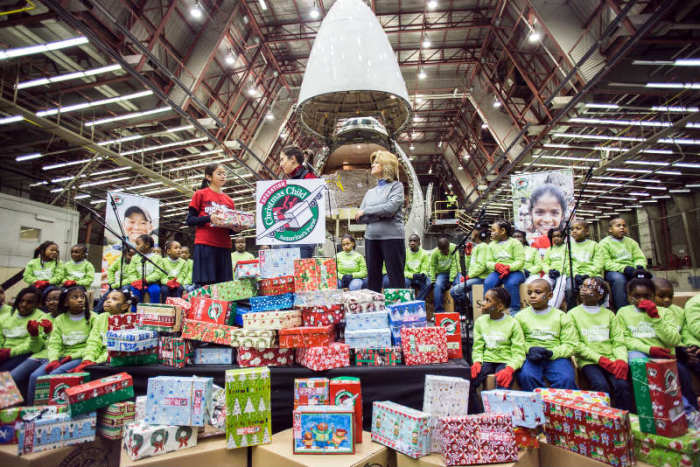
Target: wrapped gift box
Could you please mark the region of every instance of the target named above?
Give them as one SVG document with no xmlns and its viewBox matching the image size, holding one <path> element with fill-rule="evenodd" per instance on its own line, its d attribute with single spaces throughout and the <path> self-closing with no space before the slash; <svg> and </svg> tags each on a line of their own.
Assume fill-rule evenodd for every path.
<svg viewBox="0 0 700 467">
<path fill-rule="evenodd" d="M 386 309 L 385 300 L 384 295 L 378 293 L 367 289 L 362 289 L 360 290 L 342 292 L 342 302 L 344 306 L 346 314 L 357 313 L 361 313 L 375 311 L 381 311 Z"/>
<path fill-rule="evenodd" d="M 413 458 L 418 458 L 430 454 L 430 431 L 429 427 L 430 415 L 424 412 L 420 411 L 388 401 L 373 401 L 371 437 L 372 441 L 379 443 Z"/>
<path fill-rule="evenodd" d="M 641 431 L 668 437 L 677 437 L 686 433 L 688 426 L 683 406 L 680 384 L 676 361 L 672 359 L 659 359 L 647 360 L 639 359 L 630 361 L 630 371 Z"/>
<path fill-rule="evenodd" d="M 354 419 L 355 443 L 362 443 L 363 419 L 363 412 L 362 395 L 360 378 L 356 377 L 337 377 L 330 380 L 329 392 L 331 404 L 338 406 L 352 407 L 354 414 Z"/>
<path fill-rule="evenodd" d="M 406 302 L 411 302 L 415 300 L 415 293 L 414 289 L 410 288 L 404 289 L 390 289 L 384 289 L 383 294 L 384 292 L 385 301 L 387 306 L 392 304 Z"/>
<path fill-rule="evenodd" d="M 543 398 L 554 397 L 561 397 L 577 401 L 597 403 L 607 406 L 610 406 L 610 398 L 608 394 L 603 392 L 580 390 L 549 388 L 535 388 L 534 392 L 541 394 Z"/>
<path fill-rule="evenodd" d="M 300 259 L 300 248 L 279 248 L 275 249 L 261 250 L 258 252 L 259 258 L 260 278 L 265 279 L 269 279 L 284 276 L 294 276 L 294 261 Z"/>
<path fill-rule="evenodd" d="M 294 260 L 294 284 L 295 292 L 304 292 L 329 289 L 337 289 L 337 274 L 335 258 L 325 258 L 315 257 L 317 258 L 300 259 Z"/>
<path fill-rule="evenodd" d="M 638 416 L 630 414 L 631 429 L 635 447 L 635 456 L 637 460 L 656 466 L 681 467 L 700 467 L 700 431 L 691 429 L 684 435 L 674 438 L 641 432 Z"/>
<path fill-rule="evenodd" d="M 295 292 L 294 296 L 294 305 L 301 308 L 310 307 L 317 307 L 335 304 L 341 304 L 344 291 L 335 289 L 333 290 L 322 290 L 303 292 Z"/>
<path fill-rule="evenodd" d="M 510 416 L 502 414 L 482 414 L 478 415 L 469 415 L 440 418 L 438 424 L 439 436 L 441 440 L 441 451 L 444 462 L 449 466 L 516 462 L 518 458 L 518 452 Z"/>
<path fill-rule="evenodd" d="M 231 346 L 232 340 L 232 331 L 237 328 L 230 326 L 216 324 L 208 322 L 196 321 L 185 319 L 181 336 L 182 338 Z"/>
<path fill-rule="evenodd" d="M 137 323 L 137 319 L 138 315 L 135 313 L 128 312 L 121 314 L 108 316 L 108 330 L 113 330 L 132 329 L 136 327 Z"/>
<path fill-rule="evenodd" d="M 158 355 L 158 359 L 161 364 L 178 368 L 182 368 L 191 363 L 192 348 L 189 341 L 179 337 L 161 336 L 159 342 Z"/>
<path fill-rule="evenodd" d="M 135 405 L 133 401 L 114 403 L 99 411 L 97 418 L 97 432 L 106 439 L 122 439 L 125 424 L 132 423 L 135 419 Z"/>
<path fill-rule="evenodd" d="M 516 444 L 519 449 L 536 448 L 540 447 L 538 436 L 538 429 L 521 427 L 514 427 L 514 432 Z"/>
<path fill-rule="evenodd" d="M 209 425 L 217 429 L 222 435 L 225 433 L 226 417 L 226 389 L 214 384 L 212 387 L 212 394 L 210 403 L 208 406 L 208 411 L 207 413 Z"/>
<path fill-rule="evenodd" d="M 355 448 L 355 437 L 354 410 L 350 407 L 326 405 L 315 405 L 311 406 L 300 406 L 293 411 L 293 454 L 354 454 Z"/>
<path fill-rule="evenodd" d="M 234 271 L 234 277 L 236 280 L 243 279 L 256 279 L 259 275 L 259 263 L 257 259 L 252 260 L 245 260 L 239 261 L 235 264 Z"/>
<path fill-rule="evenodd" d="M 374 329 L 388 329 L 389 324 L 387 311 L 378 311 L 374 312 L 370 312 L 358 314 L 348 314 L 346 318 L 345 327 L 345 332 L 352 331 Z"/>
<path fill-rule="evenodd" d="M 283 329 L 279 330 L 279 346 L 283 348 L 295 348 L 325 346 L 330 345 L 334 340 L 335 333 L 333 324 L 327 326 L 305 327 L 298 327 Z"/>
<path fill-rule="evenodd" d="M 280 295 L 294 292 L 294 276 L 291 275 L 286 276 L 262 279 L 258 283 L 258 291 L 260 296 L 269 296 Z"/>
<path fill-rule="evenodd" d="M 15 428 L 17 422 L 29 422 L 47 418 L 54 418 L 62 414 L 68 414 L 68 405 L 45 405 L 23 406 L 0 409 L 0 444 L 13 444 L 18 442 L 18 434 Z"/>
<path fill-rule="evenodd" d="M 151 424 L 167 424 L 193 426 L 204 426 L 206 422 L 207 405 L 211 397 L 213 381 L 211 377 L 201 377 L 157 376 L 148 379 L 148 393 L 146 407 L 145 422 Z"/>
<path fill-rule="evenodd" d="M 230 345 L 233 347 L 250 347 L 260 349 L 271 348 L 277 346 L 276 340 L 276 331 L 272 330 L 256 329 L 251 329 L 233 328 L 230 335 L 231 337 Z"/>
<path fill-rule="evenodd" d="M 462 349 L 462 342 L 460 316 L 458 312 L 448 312 L 446 313 L 435 313 L 435 325 L 439 327 L 444 327 L 447 337 L 448 359 L 463 358 Z"/>
<path fill-rule="evenodd" d="M 381 329 L 370 329 L 351 331 L 346 330 L 344 335 L 346 344 L 351 348 L 356 349 L 379 348 L 391 347 L 391 331 L 387 328 L 383 328 Z"/>
<path fill-rule="evenodd" d="M 427 327 L 423 328 L 403 328 L 401 332 L 402 348 L 404 359 L 406 365 L 419 365 L 435 363 L 445 363 L 448 361 L 447 354 L 447 345 L 445 329 L 440 327 Z"/>
<path fill-rule="evenodd" d="M 148 329 L 163 332 L 176 332 L 181 329 L 182 311 L 176 305 L 170 304 L 148 303 L 150 304 L 137 304 L 137 327 L 144 329 Z"/>
<path fill-rule="evenodd" d="M 544 399 L 545 426 L 544 430 L 548 443 L 561 447 L 593 459 L 619 467 L 632 467 L 635 463 L 628 411 L 611 408 L 601 404 L 578 401 L 555 396 Z"/>
<path fill-rule="evenodd" d="M 191 308 L 191 303 L 187 300 L 183 298 L 177 297 L 167 297 L 165 303 L 169 305 L 174 305 L 179 312 L 182 317 L 186 316 L 186 312 Z"/>
<path fill-rule="evenodd" d="M 438 426 L 438 419 L 441 417 L 464 416 L 468 415 L 468 405 L 470 381 L 462 378 L 434 375 L 426 375 L 424 389 L 423 412 L 430 414 L 431 416 L 429 427 L 431 431 L 431 452 L 441 452 L 441 449 Z"/>
<path fill-rule="evenodd" d="M 21 404 L 24 400 L 11 376 L 10 372 L 0 372 L 0 408 L 9 407 L 13 405 Z"/>
<path fill-rule="evenodd" d="M 390 326 L 392 342 L 392 345 L 397 346 L 401 346 L 401 330 L 405 328 L 423 328 L 427 327 L 427 320 L 425 319 L 414 321 L 409 321 L 405 322 L 399 321 L 392 321 L 390 318 Z"/>
<path fill-rule="evenodd" d="M 291 366 L 294 362 L 294 353 L 293 349 L 285 348 L 265 348 L 259 349 L 251 347 L 240 347 L 238 350 L 237 362 L 239 366 L 244 367 L 277 366 Z"/>
<path fill-rule="evenodd" d="M 89 380 L 90 376 L 88 372 L 82 372 L 78 373 L 67 373 L 51 375 L 46 375 L 38 377 L 36 381 L 34 397 L 34 405 L 48 405 L 67 404 L 68 400 L 65 392 L 67 388 L 77 386 L 83 384 Z"/>
<path fill-rule="evenodd" d="M 335 325 L 344 320 L 345 314 L 343 304 L 336 304 L 332 305 L 325 305 L 301 308 L 303 326 L 316 326 Z"/>
<path fill-rule="evenodd" d="M 494 413 L 511 414 L 513 425 L 528 428 L 535 428 L 541 425 L 545 422 L 544 411 L 544 407 L 542 394 L 535 392 L 496 389 L 480 392 L 485 413 Z"/>
<path fill-rule="evenodd" d="M 414 301 L 398 303 L 387 306 L 391 320 L 396 323 L 399 322 L 406 322 L 417 321 L 426 319 L 426 312 L 425 301 L 421 300 L 414 300 Z"/>
<path fill-rule="evenodd" d="M 246 314 L 243 318 L 244 328 L 248 330 L 276 330 L 297 327 L 301 325 L 301 312 L 298 310 L 281 310 L 277 311 L 255 312 Z"/>
<path fill-rule="evenodd" d="M 321 405 L 328 405 L 330 400 L 330 386 L 329 379 L 324 377 L 316 377 L 314 378 L 295 378 L 294 383 L 294 409 L 300 406 Z"/>
<path fill-rule="evenodd" d="M 239 230 L 242 229 L 249 229 L 255 227 L 255 214 L 242 211 L 223 208 L 219 209 L 218 213 L 222 218 L 222 222 L 218 226 L 220 227 Z"/>
<path fill-rule="evenodd" d="M 222 300 L 217 300 L 204 297 L 193 297 L 191 300 L 191 308 L 187 311 L 186 318 L 190 320 L 206 322 L 224 325 L 232 325 L 235 317 L 236 310 L 236 306 L 234 302 Z"/>
<path fill-rule="evenodd" d="M 198 288 L 189 293 L 189 298 L 201 296 L 219 300 L 231 301 L 244 300 L 256 295 L 255 281 L 247 279 L 237 280 L 213 284 Z"/>
<path fill-rule="evenodd" d="M 402 353 L 400 347 L 389 347 L 385 348 L 380 348 L 358 349 L 354 350 L 354 362 L 356 366 L 396 366 L 402 364 Z"/>
<path fill-rule="evenodd" d="M 280 310 L 291 309 L 294 305 L 294 294 L 290 293 L 285 294 L 252 297 L 249 299 L 251 310 L 254 312 L 259 312 Z"/>
<path fill-rule="evenodd" d="M 159 347 L 158 346 L 158 334 L 156 331 L 144 329 L 128 329 L 124 330 L 107 331 L 105 335 L 105 343 L 107 351 L 128 352 L 135 352 Z"/>
<path fill-rule="evenodd" d="M 236 312 L 234 321 L 234 325 L 243 327 L 243 317 L 245 314 L 252 313 L 250 306 L 244 302 L 239 302 L 236 306 Z"/>
<path fill-rule="evenodd" d="M 349 345 L 337 342 L 328 346 L 320 347 L 302 348 L 296 350 L 296 359 L 297 363 L 314 371 L 321 371 L 329 369 L 349 366 Z"/>
<path fill-rule="evenodd" d="M 137 396 L 135 399 L 135 421 L 138 422 L 143 421 L 145 418 L 147 396 Z"/>
<path fill-rule="evenodd" d="M 108 359 L 109 365 L 113 367 L 130 366 L 137 366 L 154 364 L 158 363 L 158 347 L 153 348 L 136 352 L 124 352 L 108 351 Z"/>
<path fill-rule="evenodd" d="M 190 426 L 156 425 L 147 424 L 142 422 L 139 422 L 126 425 L 123 443 L 124 449 L 132 460 L 136 460 L 159 455 L 178 450 L 193 447 L 197 445 L 197 429 Z"/>
<path fill-rule="evenodd" d="M 225 374 L 226 406 L 226 430 L 227 448 L 231 449 L 271 443 L 271 394 L 270 371 L 267 367 L 227 370 Z"/>
<path fill-rule="evenodd" d="M 18 454 L 20 455 L 55 449 L 67 446 L 94 441 L 96 432 L 96 412 L 91 413 L 71 418 L 66 412 L 55 417 L 43 418 L 28 422 L 19 422 L 16 426 L 18 437 Z"/>
<path fill-rule="evenodd" d="M 192 362 L 195 365 L 218 364 L 227 364 L 229 365 L 233 363 L 233 349 L 229 347 L 202 347 L 194 349 L 193 353 Z"/>
<path fill-rule="evenodd" d="M 76 386 L 68 388 L 65 391 L 70 410 L 72 416 L 89 412 L 108 406 L 113 403 L 120 402 L 134 397 L 133 382 L 132 378 L 128 373 L 122 372 L 110 376 L 95 380 Z"/>
</svg>

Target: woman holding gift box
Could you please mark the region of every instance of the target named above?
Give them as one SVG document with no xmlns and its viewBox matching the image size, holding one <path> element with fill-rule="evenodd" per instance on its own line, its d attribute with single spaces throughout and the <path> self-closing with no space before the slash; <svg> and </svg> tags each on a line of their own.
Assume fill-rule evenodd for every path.
<svg viewBox="0 0 700 467">
<path fill-rule="evenodd" d="M 365 235 L 365 255 L 368 272 L 368 288 L 376 292 L 380 291 L 382 287 L 382 265 L 385 263 L 389 279 L 389 287 L 394 288 L 404 288 L 405 249 L 404 238 L 403 210 L 404 202 L 404 186 L 398 179 L 399 173 L 398 160 L 395 155 L 387 151 L 379 150 L 370 155 L 371 167 L 370 174 L 378 179 L 378 185 L 367 191 L 354 220 L 367 225 Z"/>
<path fill-rule="evenodd" d="M 353 235 L 345 234 L 342 238 L 341 243 L 342 251 L 336 254 L 338 278 L 338 289 L 346 288 L 352 291 L 362 289 L 364 285 L 364 280 L 367 276 L 367 269 L 364 257 L 355 251 L 356 244 Z"/>
</svg>

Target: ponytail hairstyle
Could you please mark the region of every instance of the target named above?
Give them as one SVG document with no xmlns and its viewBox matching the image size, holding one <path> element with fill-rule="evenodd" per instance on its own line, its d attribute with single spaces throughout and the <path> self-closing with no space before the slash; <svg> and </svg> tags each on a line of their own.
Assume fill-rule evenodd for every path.
<svg viewBox="0 0 700 467">
<path fill-rule="evenodd" d="M 549 229 L 547 233 L 547 236 L 550 242 L 551 244 L 552 242 L 553 234 L 558 232 L 561 233 L 563 239 L 564 237 L 564 229 L 560 227 L 554 227 L 556 228 Z"/>
<path fill-rule="evenodd" d="M 504 287 L 500 286 L 489 290 L 491 292 L 496 296 L 497 300 L 501 302 L 504 306 L 505 309 L 510 308 L 511 303 L 511 299 L 510 295 Z"/>
<path fill-rule="evenodd" d="M 209 176 L 213 176 L 214 171 L 222 164 L 217 163 L 213 163 L 206 166 L 205 165 L 204 173 L 204 177 L 201 183 L 200 188 L 201 189 L 207 188 L 210 184 L 210 180 L 209 180 L 205 177 Z"/>
<path fill-rule="evenodd" d="M 134 305 L 137 303 L 137 298 L 133 296 L 128 287 L 124 287 L 120 289 L 114 289 L 109 292 L 109 293 L 116 292 L 122 294 L 126 303 L 129 305 L 129 309 Z"/>
<path fill-rule="evenodd" d="M 45 255 L 46 250 L 52 245 L 56 245 L 58 247 L 57 243 L 53 241 L 47 240 L 42 243 L 35 249 L 33 257 L 36 258 L 38 257 L 42 266 L 45 264 L 43 259 Z M 54 261 L 58 266 L 58 256 Z"/>
<path fill-rule="evenodd" d="M 504 219 L 500 219 L 495 221 L 499 228 L 503 228 L 505 230 L 507 237 L 511 237 L 513 233 L 513 228 L 512 224 L 508 221 Z"/>
<path fill-rule="evenodd" d="M 141 234 L 136 238 L 146 244 L 151 248 L 153 248 L 155 244 L 153 239 L 150 235 L 146 234 Z"/>
<path fill-rule="evenodd" d="M 58 309 L 58 313 L 61 314 L 68 312 L 67 299 L 71 292 L 75 290 L 79 291 L 84 295 L 85 299 L 85 304 L 84 308 L 85 316 L 86 321 L 90 322 L 90 317 L 89 302 L 88 297 L 83 287 L 78 285 L 74 285 L 63 289 L 61 295 L 59 299 Z"/>
<path fill-rule="evenodd" d="M 37 288 L 33 286 L 29 286 L 20 290 L 15 299 L 12 306 L 11 312 L 13 313 L 18 310 L 18 306 L 24 296 L 30 294 L 34 294 L 37 299 L 37 308 L 40 304 L 41 298 L 42 296 L 41 291 Z"/>
</svg>

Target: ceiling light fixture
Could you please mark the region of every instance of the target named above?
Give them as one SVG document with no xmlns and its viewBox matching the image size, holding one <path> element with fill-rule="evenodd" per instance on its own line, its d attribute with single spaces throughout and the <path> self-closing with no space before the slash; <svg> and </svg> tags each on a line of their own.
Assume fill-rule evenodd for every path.
<svg viewBox="0 0 700 467">
<path fill-rule="evenodd" d="M 418 78 L 421 80 L 422 80 L 428 77 L 427 76 L 426 72 L 422 69 L 420 69 L 418 74 Z"/>
<path fill-rule="evenodd" d="M 532 30 L 530 34 L 528 36 L 528 41 L 531 43 L 535 43 L 540 41 L 542 37 L 541 33 L 535 30 Z"/>
<path fill-rule="evenodd" d="M 52 164 L 48 165 L 42 167 L 42 171 L 46 171 L 66 167 L 75 165 L 79 165 L 91 161 L 91 157 L 87 159 L 84 159 L 65 162 Z M 101 160 L 101 157 L 96 158 Z"/>
<path fill-rule="evenodd" d="M 229 65 L 234 65 L 236 61 L 236 57 L 232 50 L 231 50 L 226 54 L 225 58 L 225 62 Z"/>
<path fill-rule="evenodd" d="M 670 193 L 689 193 L 692 191 L 689 189 L 671 189 L 667 191 Z"/>
<path fill-rule="evenodd" d="M 87 102 L 43 110 L 35 113 L 37 116 L 42 117 L 52 116 L 60 113 L 63 114 L 78 110 L 105 105 L 127 100 L 148 96 L 153 94 L 153 91 L 148 90 L 121 96 Z"/>
<path fill-rule="evenodd" d="M 193 19 L 201 19 L 203 16 L 203 10 L 199 2 L 200 1 L 196 1 L 190 9 L 189 11 L 190 15 Z"/>
<path fill-rule="evenodd" d="M 166 106 L 146 111 L 136 112 L 120 115 L 118 116 L 95 120 L 94 121 L 86 122 L 85 125 L 87 127 L 110 123 L 136 118 L 142 117 L 164 112 L 171 110 L 171 106 Z"/>
<path fill-rule="evenodd" d="M 24 119 L 23 116 L 17 115 L 13 116 L 11 116 L 0 118 L 0 125 L 9 124 L 21 121 Z"/>
<path fill-rule="evenodd" d="M 500 108 L 502 104 L 501 103 L 498 99 L 494 99 L 494 100 L 493 104 L 492 104 L 494 108 Z"/>
<path fill-rule="evenodd" d="M 422 44 L 423 48 L 429 48 L 431 45 L 431 41 L 427 37 L 423 40 Z"/>
<path fill-rule="evenodd" d="M 234 158 L 223 158 L 225 159 L 208 160 L 189 165 L 184 166 L 176 167 L 169 169 L 169 172 L 173 172 L 183 170 L 204 166 L 209 164 L 229 162 L 234 160 Z"/>
<path fill-rule="evenodd" d="M 200 142 L 204 141 L 208 139 L 208 137 L 200 137 L 187 140 L 179 141 L 174 142 L 161 145 L 147 147 L 133 150 L 127 151 L 120 153 L 121 156 L 124 156 L 133 154 L 142 153 L 160 150 L 176 146 Z"/>
<path fill-rule="evenodd" d="M 315 3 L 310 12 L 310 17 L 313 19 L 318 19 L 320 16 L 320 10 L 316 7 Z"/>
<path fill-rule="evenodd" d="M 439 3 L 435 0 L 429 0 L 427 4 L 428 8 L 432 10 L 433 9 L 437 8 L 438 4 Z"/>
<path fill-rule="evenodd" d="M 131 177 L 129 176 L 122 176 L 124 177 L 119 177 L 111 179 L 107 179 L 90 182 L 82 184 L 79 185 L 79 188 L 83 188 L 102 185 L 112 183 L 114 183 L 131 179 Z"/>
<path fill-rule="evenodd" d="M 130 135 L 125 137 L 109 140 L 104 141 L 97 144 L 100 146 L 104 146 L 112 144 L 116 144 L 131 141 L 140 139 L 144 138 L 144 135 Z"/>
<path fill-rule="evenodd" d="M 16 89 L 20 90 L 38 86 L 76 79 L 83 78 L 100 74 L 107 73 L 121 69 L 121 65 L 115 64 L 89 70 L 74 72 L 47 78 L 40 78 L 19 83 L 16 85 Z"/>
<path fill-rule="evenodd" d="M 182 125 L 184 126 L 180 126 L 172 128 L 166 130 L 167 133 L 171 133 L 188 130 L 193 129 L 194 129 L 194 125 Z"/>
<path fill-rule="evenodd" d="M 268 8 L 266 3 L 265 0 L 259 0 L 259 4 L 261 9 L 264 11 L 266 11 Z"/>
<path fill-rule="evenodd" d="M 274 120 L 274 114 L 272 112 L 268 112 L 265 117 L 267 121 L 268 120 Z"/>
<path fill-rule="evenodd" d="M 0 51 L 0 60 L 4 60 L 24 56 L 47 52 L 85 44 L 89 42 L 86 37 L 81 36 L 65 40 L 42 44 L 6 50 Z"/>
<path fill-rule="evenodd" d="M 43 154 L 39 153 L 30 153 L 32 154 L 27 154 L 19 156 L 18 156 L 14 159 L 18 162 L 19 162 L 36 159 L 43 157 Z"/>
</svg>

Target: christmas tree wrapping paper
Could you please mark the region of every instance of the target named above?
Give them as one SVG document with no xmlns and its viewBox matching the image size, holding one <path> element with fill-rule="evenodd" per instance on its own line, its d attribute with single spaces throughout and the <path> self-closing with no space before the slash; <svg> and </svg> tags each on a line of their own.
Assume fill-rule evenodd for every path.
<svg viewBox="0 0 700 467">
<path fill-rule="evenodd" d="M 258 292 L 260 296 L 269 296 L 280 295 L 294 292 L 294 276 L 292 275 L 262 279 L 258 281 Z"/>
<path fill-rule="evenodd" d="M 305 292 L 330 289 L 329 290 L 337 289 L 337 274 L 335 258 L 325 258 L 315 257 L 317 258 L 298 259 L 294 261 L 294 284 L 295 292 Z"/>
<path fill-rule="evenodd" d="M 123 441 L 123 445 L 124 449 L 132 460 L 136 460 L 164 454 L 182 449 L 190 448 L 197 445 L 197 429 L 190 426 L 178 426 L 158 424 L 159 425 L 153 425 L 141 422 L 137 422 L 126 425 Z"/>
<path fill-rule="evenodd" d="M 312 406 L 300 406 L 293 411 L 293 454 L 355 454 L 355 436 L 354 411 L 352 407 L 325 405 L 316 405 Z"/>
<path fill-rule="evenodd" d="M 389 401 L 373 401 L 371 433 L 372 441 L 379 443 L 415 459 L 430 454 L 430 430 L 429 426 L 430 418 L 429 414 Z"/>
<path fill-rule="evenodd" d="M 511 415 L 513 425 L 528 428 L 536 428 L 545 423 L 544 410 L 544 406 L 542 394 L 534 392 L 496 389 L 481 392 L 481 396 L 485 413 L 498 413 Z"/>
<path fill-rule="evenodd" d="M 389 325 L 388 315 L 388 311 L 378 311 L 374 312 L 369 312 L 357 314 L 348 314 L 345 323 L 345 332 L 352 331 L 375 329 L 388 329 Z"/>
<path fill-rule="evenodd" d="M 435 325 L 444 328 L 447 336 L 447 342 L 448 358 L 451 359 L 462 358 L 462 341 L 460 315 L 456 312 L 447 312 L 443 313 L 435 313 Z"/>
<path fill-rule="evenodd" d="M 203 297 L 194 297 L 190 300 L 191 306 L 186 315 L 186 319 L 191 320 L 224 325 L 232 325 L 235 319 L 236 307 L 235 303 L 230 301 L 219 300 Z"/>
<path fill-rule="evenodd" d="M 315 326 L 336 325 L 340 323 L 344 320 L 345 316 L 344 306 L 341 304 L 333 304 L 331 305 L 324 305 L 301 308 L 303 326 Z"/>
<path fill-rule="evenodd" d="M 204 426 L 207 421 L 207 410 L 208 404 L 211 399 L 213 380 L 209 377 L 201 377 L 157 376 L 148 379 L 148 391 L 146 405 L 146 412 L 144 421 L 149 424 L 160 424 L 184 426 Z"/>
<path fill-rule="evenodd" d="M 355 349 L 384 348 L 391 346 L 391 332 L 389 328 L 368 329 L 349 331 L 346 329 L 344 336 L 345 343 L 351 348 Z"/>
<path fill-rule="evenodd" d="M 277 345 L 276 331 L 267 329 L 251 329 L 233 328 L 230 334 L 231 338 L 230 345 L 234 347 L 251 347 L 261 349 L 276 347 Z"/>
<path fill-rule="evenodd" d="M 465 416 L 468 414 L 468 405 L 470 381 L 462 378 L 433 375 L 426 375 L 424 389 L 423 412 L 430 414 L 431 418 L 429 424 L 431 432 L 431 451 L 436 453 L 441 451 L 441 446 L 438 427 L 438 419 L 442 417 Z"/>
<path fill-rule="evenodd" d="M 77 386 L 66 388 L 65 393 L 67 398 L 71 416 L 75 416 L 81 414 L 94 411 L 101 408 L 106 407 L 113 403 L 124 401 L 134 397 L 133 382 L 132 376 L 125 372 L 121 372 L 110 376 L 95 380 Z"/>
<path fill-rule="evenodd" d="M 404 302 L 410 302 L 415 300 L 415 293 L 414 289 L 410 288 L 404 289 L 390 289 L 384 289 L 383 294 L 384 292 L 385 301 L 387 306 L 392 304 Z"/>
<path fill-rule="evenodd" d="M 108 330 L 113 330 L 132 329 L 136 327 L 138 315 L 135 313 L 128 312 L 121 314 L 108 316 Z"/>
<path fill-rule="evenodd" d="M 440 418 L 438 424 L 439 437 L 441 441 L 441 453 L 446 466 L 485 464 L 517 462 L 518 458 L 518 452 L 510 416 L 502 414 L 482 414 L 445 417 Z"/>
<path fill-rule="evenodd" d="M 333 290 L 321 290 L 302 292 L 295 292 L 294 305 L 299 308 L 316 307 L 325 306 L 335 304 L 341 304 L 344 291 L 336 289 Z"/>
<path fill-rule="evenodd" d="M 257 368 L 250 368 L 227 370 L 225 374 L 226 406 L 226 437 L 228 449 L 267 444 L 271 443 L 271 394 L 270 371 L 266 366 Z"/>
<path fill-rule="evenodd" d="M 10 372 L 0 372 L 0 409 L 11 406 L 21 404 L 24 400 L 11 376 Z"/>
<path fill-rule="evenodd" d="M 195 348 L 193 351 L 192 363 L 195 365 L 222 364 L 232 364 L 233 360 L 233 349 L 228 347 L 203 347 Z"/>
<path fill-rule="evenodd" d="M 314 371 L 321 371 L 333 368 L 345 367 L 349 366 L 349 345 L 337 342 L 328 346 L 320 347 L 301 348 L 296 350 L 296 359 L 297 363 Z"/>
<path fill-rule="evenodd" d="M 382 311 L 386 309 L 385 298 L 382 294 L 366 289 L 361 289 L 354 291 L 346 291 L 342 293 L 342 302 L 344 306 L 346 314 L 371 312 L 376 311 Z"/>
<path fill-rule="evenodd" d="M 124 428 L 128 423 L 132 423 L 135 419 L 135 405 L 133 401 L 126 401 L 112 404 L 99 411 L 97 417 L 97 432 L 104 438 L 115 440 L 123 437 Z"/>
<path fill-rule="evenodd" d="M 322 377 L 314 377 L 312 378 L 295 378 L 294 383 L 294 409 L 300 406 L 317 405 L 328 405 L 330 400 L 330 382 L 328 378 Z"/>
<path fill-rule="evenodd" d="M 291 366 L 294 362 L 294 353 L 293 349 L 285 348 L 265 348 L 259 349 L 251 347 L 240 347 L 238 350 L 237 362 L 239 366 L 244 367 L 277 366 Z"/>
<path fill-rule="evenodd" d="M 158 347 L 135 352 L 122 352 L 108 351 L 108 362 L 111 367 L 132 366 L 137 366 L 154 364 L 158 363 Z"/>
<path fill-rule="evenodd" d="M 396 366 L 402 364 L 402 352 L 400 347 L 389 347 L 385 348 L 380 348 L 358 349 L 354 350 L 354 362 L 355 366 Z"/>
<path fill-rule="evenodd" d="M 135 352 L 159 347 L 158 346 L 158 332 L 152 330 L 142 329 L 128 329 L 124 330 L 107 331 L 105 335 L 105 343 L 107 351 L 126 352 Z"/>
<path fill-rule="evenodd" d="M 687 418 L 684 411 L 676 359 L 655 359 L 651 360 L 637 359 L 630 361 L 630 371 L 641 431 L 668 437 L 677 437 L 685 434 L 688 428 Z"/>
<path fill-rule="evenodd" d="M 585 402 L 598 403 L 606 406 L 610 406 L 610 397 L 607 393 L 601 392 L 580 390 L 549 388 L 535 388 L 534 392 L 542 395 L 543 398 L 552 397 L 562 397 L 573 400 Z"/>
<path fill-rule="evenodd" d="M 335 332 L 333 324 L 328 326 L 302 327 L 298 327 L 283 329 L 279 330 L 279 346 L 282 348 L 297 348 L 323 346 L 329 345 L 334 342 Z"/>
<path fill-rule="evenodd" d="M 223 345 L 232 346 L 232 334 L 233 330 L 238 329 L 231 326 L 216 324 L 208 322 L 196 321 L 185 319 L 181 336 L 183 339 L 195 340 Z"/>
<path fill-rule="evenodd" d="M 638 416 L 630 414 L 630 418 L 632 434 L 634 440 L 636 460 L 656 466 L 681 467 L 700 467 L 700 431 L 690 428 L 687 433 L 679 437 L 672 438 L 641 432 Z"/>
<path fill-rule="evenodd" d="M 19 422 L 16 426 L 18 437 L 18 455 L 21 455 L 50 450 L 72 445 L 95 441 L 96 430 L 96 412 L 71 417 L 68 413 L 63 413 L 53 417 L 39 419 L 27 422 Z"/>
<path fill-rule="evenodd" d="M 191 342 L 180 337 L 160 336 L 158 351 L 158 359 L 161 364 L 177 368 L 182 368 L 191 363 L 192 351 Z"/>
<path fill-rule="evenodd" d="M 352 407 L 354 414 L 354 421 L 355 443 L 362 443 L 363 419 L 363 412 L 362 395 L 360 378 L 356 377 L 349 377 L 336 377 L 331 379 L 329 389 L 330 403 L 337 406 L 341 406 Z"/>
<path fill-rule="evenodd" d="M 277 330 L 301 326 L 301 312 L 298 310 L 283 310 L 279 311 L 269 311 L 248 313 L 243 316 L 243 327 L 247 330 Z"/>
<path fill-rule="evenodd" d="M 280 248 L 276 249 L 260 250 L 258 253 L 259 257 L 260 279 L 270 279 L 285 276 L 294 276 L 294 262 L 301 257 L 299 248 Z"/>
<path fill-rule="evenodd" d="M 69 403 L 65 392 L 67 388 L 83 384 L 89 380 L 90 376 L 88 372 L 81 372 L 79 373 L 67 373 L 39 376 L 36 381 L 34 397 L 34 405 L 61 405 Z"/>
<path fill-rule="evenodd" d="M 250 307 L 252 312 L 259 312 L 280 310 L 291 309 L 294 305 L 294 293 L 287 293 L 280 295 L 272 295 L 252 297 L 249 299 Z"/>
<path fill-rule="evenodd" d="M 17 422 L 29 422 L 41 419 L 55 418 L 62 414 L 68 414 L 68 405 L 46 405 L 22 406 L 0 409 L 0 444 L 13 444 L 18 442 L 18 434 L 15 427 Z"/>
<path fill-rule="evenodd" d="M 182 309 L 173 304 L 168 304 L 151 303 L 147 304 L 137 304 L 137 327 L 146 330 L 150 330 L 162 332 L 177 332 L 181 329 L 182 315 Z"/>
<path fill-rule="evenodd" d="M 259 275 L 259 263 L 257 259 L 252 260 L 247 260 L 239 261 L 235 264 L 234 271 L 234 277 L 236 280 L 245 279 L 257 279 Z"/>
<path fill-rule="evenodd" d="M 189 293 L 190 298 L 201 296 L 219 300 L 231 301 L 244 300 L 256 295 L 257 294 L 255 281 L 248 279 L 243 279 L 218 283 L 205 286 L 196 289 Z"/>
<path fill-rule="evenodd" d="M 440 327 L 423 327 L 419 328 L 402 328 L 401 335 L 402 348 L 404 359 L 406 365 L 419 365 L 439 363 L 445 363 L 448 361 L 447 352 L 447 343 L 445 329 Z"/>
</svg>

